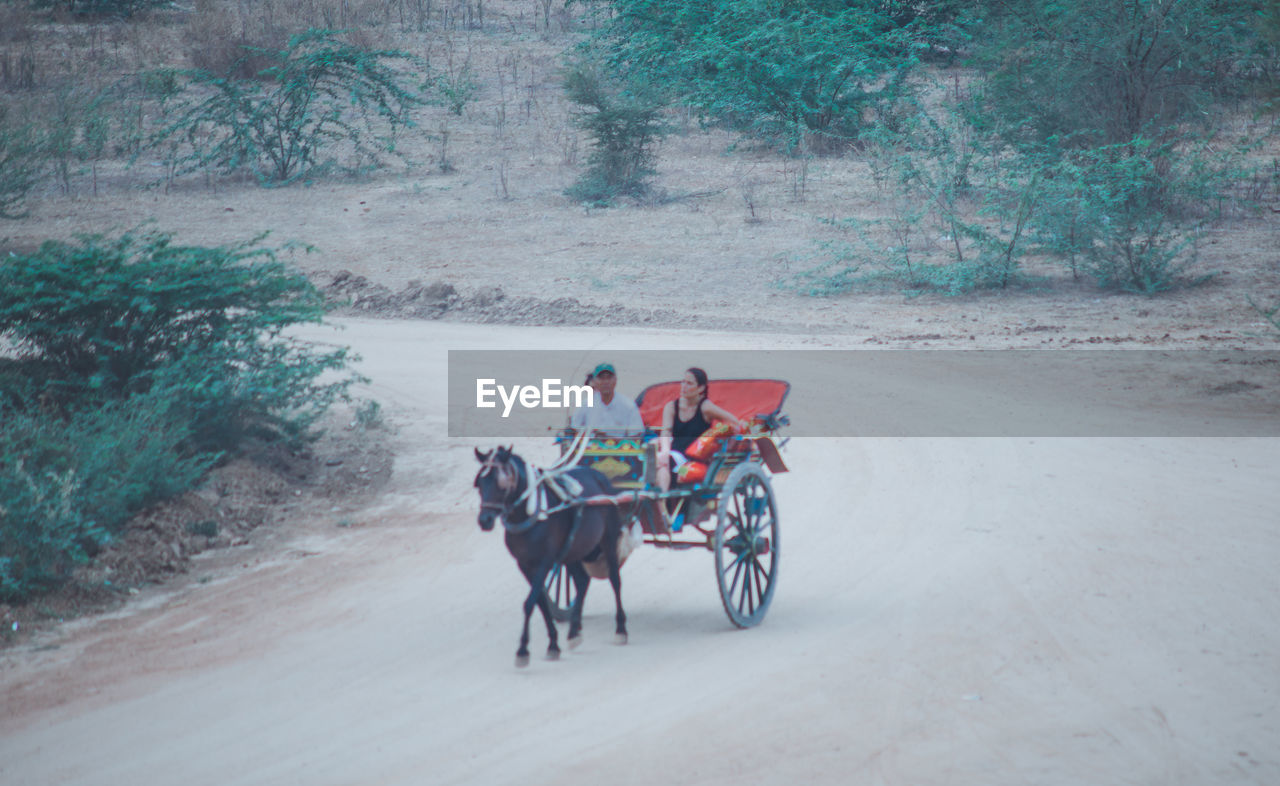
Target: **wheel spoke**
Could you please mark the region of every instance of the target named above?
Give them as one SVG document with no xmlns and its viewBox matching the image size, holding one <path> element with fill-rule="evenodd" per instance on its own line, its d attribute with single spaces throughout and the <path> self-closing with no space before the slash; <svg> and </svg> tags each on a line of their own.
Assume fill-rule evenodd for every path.
<svg viewBox="0 0 1280 786">
<path fill-rule="evenodd" d="M 735 592 L 742 574 L 743 562 L 739 559 L 735 559 L 733 565 L 735 568 L 733 577 L 729 589 L 728 594 L 732 596 Z M 726 574 L 728 571 L 726 568 Z"/>
<path fill-rule="evenodd" d="M 742 570 L 746 563 L 745 555 L 736 554 L 731 562 L 724 568 L 723 572 L 726 577 L 731 570 L 735 570 L 735 580 L 736 582 L 736 577 Z"/>
<path fill-rule="evenodd" d="M 746 595 L 748 591 L 749 579 L 749 574 L 744 580 L 741 587 L 731 593 L 734 597 L 736 602 L 735 604 L 737 612 L 740 614 L 744 613 L 744 607 L 746 600 Z"/>
<path fill-rule="evenodd" d="M 756 590 L 756 595 L 758 602 L 762 603 L 767 587 L 767 582 L 761 582 L 759 574 L 759 560 L 753 559 L 751 565 L 751 571 Z"/>
<path fill-rule="evenodd" d="M 771 570 L 766 570 L 758 559 L 752 561 L 752 565 L 751 565 L 753 572 L 763 584 L 766 588 L 771 581 L 772 575 Z"/>
<path fill-rule="evenodd" d="M 749 560 L 744 560 L 745 574 L 741 591 L 738 600 L 738 609 L 740 613 L 745 613 L 749 616 L 754 607 L 753 594 L 752 572 L 750 569 Z"/>
</svg>

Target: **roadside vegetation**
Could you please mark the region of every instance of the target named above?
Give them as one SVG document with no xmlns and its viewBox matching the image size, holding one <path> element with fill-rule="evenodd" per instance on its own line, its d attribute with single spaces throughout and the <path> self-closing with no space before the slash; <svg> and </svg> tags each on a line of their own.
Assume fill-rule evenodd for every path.
<svg viewBox="0 0 1280 786">
<path fill-rule="evenodd" d="M 346 350 L 319 350 L 285 335 L 290 326 L 322 320 L 323 298 L 305 277 L 291 271 L 275 250 L 254 242 L 224 247 L 183 247 L 162 233 L 127 233 L 114 237 L 87 237 L 76 243 L 49 242 L 33 254 L 10 256 L 0 268 L 0 341 L 10 349 L 0 363 L 0 602 L 19 601 L 60 586 L 77 566 L 114 541 L 131 516 L 147 506 L 192 488 L 214 463 L 256 441 L 280 441 L 297 446 L 312 436 L 315 422 L 356 379 L 344 371 Z"/>
<path fill-rule="evenodd" d="M 1251 211 L 1260 195 L 1277 189 L 1277 163 L 1255 154 L 1274 131 L 1274 98 L 1279 70 L 1276 3 L 1205 0 L 1074 0 L 1070 2 L 982 0 L 924 3 L 831 0 L 656 3 L 645 0 L 595 2 L 603 21 L 594 42 L 613 71 L 638 83 L 667 85 L 669 99 L 693 108 L 703 119 L 773 143 L 795 156 L 846 155 L 867 159 L 874 171 L 884 216 L 839 219 L 848 241 L 824 247 L 820 263 L 787 283 L 814 295 L 838 294 L 860 284 L 887 282 L 905 289 L 955 293 L 1015 286 L 1024 281 L 1023 259 L 1051 258 L 1101 287 L 1150 294 L 1205 279 L 1186 274 L 1197 258 L 1198 240 L 1207 222 Z"/>
</svg>

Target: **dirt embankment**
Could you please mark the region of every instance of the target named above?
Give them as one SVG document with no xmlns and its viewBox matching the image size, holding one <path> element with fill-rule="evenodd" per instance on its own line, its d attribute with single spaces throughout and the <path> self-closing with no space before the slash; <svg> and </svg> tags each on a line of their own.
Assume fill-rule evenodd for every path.
<svg viewBox="0 0 1280 786">
<path fill-rule="evenodd" d="M 428 284 L 414 279 L 397 291 L 344 269 L 319 284 L 336 315 L 373 316 L 382 318 L 437 319 L 486 324 L 535 325 L 566 325 L 659 324 L 668 326 L 688 323 L 689 316 L 674 309 L 639 309 L 613 303 L 603 307 L 570 297 L 543 298 L 527 296 L 510 296 L 499 286 L 461 291 L 451 283 L 438 279 Z"/>
<path fill-rule="evenodd" d="M 390 477 L 394 458 L 382 435 L 361 425 L 346 412 L 330 416 L 328 432 L 313 444 L 296 451 L 277 446 L 252 445 L 213 470 L 198 488 L 148 508 L 133 519 L 115 542 L 100 551 L 59 590 L 19 605 L 0 604 L 0 648 L 28 641 L 31 636 L 65 620 L 116 608 L 145 587 L 188 575 L 194 557 L 210 550 L 247 546 L 256 533 L 288 520 L 304 505 L 354 506 L 370 498 Z"/>
</svg>

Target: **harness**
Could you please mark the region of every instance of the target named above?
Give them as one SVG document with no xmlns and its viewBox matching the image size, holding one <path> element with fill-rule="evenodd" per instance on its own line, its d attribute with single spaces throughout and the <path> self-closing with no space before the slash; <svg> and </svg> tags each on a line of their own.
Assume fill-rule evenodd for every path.
<svg viewBox="0 0 1280 786">
<path fill-rule="evenodd" d="M 494 510 L 500 515 L 505 530 L 519 535 L 550 516 L 572 507 L 581 507 L 579 500 L 584 490 L 581 483 L 568 474 L 578 463 L 589 442 L 592 429 L 586 429 L 577 435 L 567 451 L 552 465 L 543 471 L 533 467 L 531 482 L 523 476 L 525 464 L 522 460 L 515 464 L 515 478 L 509 478 L 510 464 L 497 461 L 497 454 L 490 456 L 481 467 L 480 473 L 493 470 L 499 472 L 498 485 L 505 493 L 501 502 L 482 501 L 481 508 Z M 508 521 L 509 515 L 520 505 L 524 506 L 526 518 L 514 524 Z M 512 501 L 507 498 L 525 481 L 525 490 Z M 558 504 L 547 508 L 547 494 L 549 490 L 558 500 Z M 528 507 L 532 499 L 533 508 Z"/>
<path fill-rule="evenodd" d="M 581 500 L 584 490 L 583 485 L 568 473 L 576 464 L 587 445 L 589 430 L 579 434 L 570 448 L 555 464 L 544 470 L 533 468 L 529 479 L 523 459 L 515 462 L 499 461 L 496 453 L 485 461 L 479 472 L 494 471 L 498 473 L 498 486 L 504 493 L 502 501 L 481 501 L 481 509 L 493 510 L 499 514 L 504 528 L 510 534 L 524 534 L 553 515 L 572 508 L 574 513 L 568 534 L 560 551 L 555 560 L 556 565 L 562 563 L 572 544 L 582 518 L 584 506 Z M 514 522 L 510 521 L 511 515 L 523 506 L 525 519 Z M 511 499 L 522 482 L 525 486 L 524 491 Z M 553 497 L 556 503 L 548 505 L 548 496 Z"/>
</svg>

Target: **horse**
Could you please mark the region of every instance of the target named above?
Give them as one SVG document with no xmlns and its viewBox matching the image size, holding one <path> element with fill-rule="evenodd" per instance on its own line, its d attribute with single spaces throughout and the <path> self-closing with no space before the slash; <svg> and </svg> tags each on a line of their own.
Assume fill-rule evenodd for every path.
<svg viewBox="0 0 1280 786">
<path fill-rule="evenodd" d="M 627 643 L 626 617 L 621 603 L 618 544 L 621 533 L 621 517 L 617 506 L 573 504 L 573 496 L 565 491 L 565 485 L 580 486 L 581 496 L 612 495 L 615 491 L 606 476 L 592 468 L 576 467 L 558 473 L 549 481 L 537 474 L 531 479 L 529 466 L 509 448 L 499 447 L 488 453 L 474 450 L 481 467 L 473 483 L 480 493 L 479 527 L 490 532 L 500 517 L 504 526 L 506 547 L 532 588 L 523 605 L 524 619 L 515 666 L 524 668 L 529 662 L 529 623 L 534 606 L 540 609 L 550 636 L 546 659 L 557 660 L 560 655 L 557 630 L 545 589 L 546 578 L 558 563 L 566 566 L 577 593 L 570 610 L 569 646 L 574 649 L 582 642 L 582 611 L 590 577 L 582 563 L 598 550 L 603 551 L 616 604 L 616 644 Z"/>
</svg>

